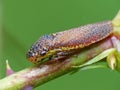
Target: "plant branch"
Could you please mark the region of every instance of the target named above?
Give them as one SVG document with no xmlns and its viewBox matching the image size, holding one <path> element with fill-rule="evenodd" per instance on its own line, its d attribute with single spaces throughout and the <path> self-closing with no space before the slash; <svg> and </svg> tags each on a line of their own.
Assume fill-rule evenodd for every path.
<svg viewBox="0 0 120 90">
<path fill-rule="evenodd" d="M 105 40 L 90 46 L 91 47 L 86 48 L 81 50 L 79 54 L 75 56 L 73 56 L 64 60 L 59 61 L 58 59 L 58 61 L 52 60 L 40 65 L 30 67 L 26 69 L 20 71 L 5 78 L 1 80 L 0 81 L 0 90 L 20 90 L 26 88 L 27 86 L 30 87 L 30 86 L 35 88 L 36 87 L 43 84 L 44 83 L 45 83 L 60 76 L 70 72 L 73 70 L 75 70 L 71 67 L 79 65 L 85 62 L 99 54 L 104 51 L 110 48 L 112 48 L 112 45 L 111 40 L 112 39 L 109 38 L 105 39 Z"/>
<path fill-rule="evenodd" d="M 54 60 L 48 61 L 42 64 L 33 66 L 20 71 L 8 76 L 7 77 L 0 80 L 0 90 L 26 90 L 26 88 L 30 88 L 28 89 L 30 90 L 49 81 L 56 78 L 61 76 L 62 75 L 69 73 L 72 71 L 75 71 L 76 69 L 72 67 L 74 67 L 80 65 L 82 66 L 86 62 L 98 55 L 107 50 L 116 47 L 113 47 L 113 43 L 111 41 L 111 37 L 113 36 L 109 36 L 109 37 L 103 40 L 88 47 L 81 49 L 78 54 L 72 55 L 72 56 L 67 58 L 63 60 Z M 117 26 L 113 29 L 115 29 L 114 36 L 118 38 L 120 41 L 120 17 L 117 16 L 118 19 L 115 18 L 113 21 L 114 26 Z M 91 68 L 95 68 L 96 66 L 92 67 L 88 67 Z M 120 63 L 119 66 L 120 68 Z M 119 14 L 120 16 L 120 13 Z M 119 23 L 116 23 L 117 22 Z"/>
</svg>

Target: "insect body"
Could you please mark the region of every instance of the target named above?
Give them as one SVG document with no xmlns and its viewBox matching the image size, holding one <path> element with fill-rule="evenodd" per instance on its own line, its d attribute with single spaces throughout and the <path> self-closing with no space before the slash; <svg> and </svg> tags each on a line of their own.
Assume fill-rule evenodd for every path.
<svg viewBox="0 0 120 90">
<path fill-rule="evenodd" d="M 36 63 L 46 58 L 48 58 L 56 55 L 58 57 L 62 55 L 63 56 L 65 56 L 69 54 L 70 55 L 77 50 L 81 48 L 83 48 L 99 41 L 102 40 L 111 34 L 113 29 L 113 26 L 111 21 L 107 21 L 103 22 L 99 22 L 99 23 L 85 25 L 77 28 L 75 28 L 61 32 L 58 32 L 53 34 L 45 35 L 41 37 L 40 38 L 31 48 L 28 52 L 27 55 L 27 57 L 31 62 Z"/>
</svg>

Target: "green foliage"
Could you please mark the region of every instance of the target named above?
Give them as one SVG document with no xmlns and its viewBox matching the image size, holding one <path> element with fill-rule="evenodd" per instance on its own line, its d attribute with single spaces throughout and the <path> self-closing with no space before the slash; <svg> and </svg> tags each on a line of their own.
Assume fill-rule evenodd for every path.
<svg viewBox="0 0 120 90">
<path fill-rule="evenodd" d="M 30 46 L 41 36 L 45 34 L 51 33 L 71 28 L 75 27 L 92 22 L 101 21 L 105 20 L 112 19 L 117 12 L 120 7 L 120 1 L 116 0 L 72 0 L 74 1 L 66 0 L 58 0 L 60 1 L 54 0 L 45 1 L 37 0 L 4 0 L 3 2 L 4 12 L 4 16 L 3 14 L 4 19 L 3 24 L 4 29 L 3 32 L 3 50 L 0 64 L 0 78 L 6 77 L 5 76 L 5 60 L 8 59 L 11 66 L 15 71 L 17 71 L 30 66 L 31 64 L 32 63 L 28 62 L 25 55 Z M 74 90 L 72 89 L 80 90 L 78 89 L 85 90 L 119 90 L 120 75 L 116 72 L 111 71 L 107 69 L 101 70 L 103 69 L 93 69 L 95 70 L 90 70 L 79 72 L 72 76 L 68 76 L 68 75 L 65 76 L 50 82 L 42 86 L 35 89 L 36 90 L 62 90 L 60 89 L 67 90 L 65 89 Z"/>
</svg>

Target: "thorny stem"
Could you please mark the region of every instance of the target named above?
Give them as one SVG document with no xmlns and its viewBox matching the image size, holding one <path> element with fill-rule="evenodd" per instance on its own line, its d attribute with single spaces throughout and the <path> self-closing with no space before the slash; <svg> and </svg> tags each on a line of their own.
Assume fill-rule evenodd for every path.
<svg viewBox="0 0 120 90">
<path fill-rule="evenodd" d="M 24 89 L 28 87 L 30 88 L 34 88 L 47 82 L 51 80 L 61 76 L 62 75 L 66 74 L 74 70 L 73 67 L 74 66 L 80 65 L 87 61 L 96 56 L 102 52 L 108 49 L 113 48 L 113 44 L 111 42 L 111 37 L 113 36 L 111 36 L 107 38 L 98 43 L 92 45 L 86 48 L 80 50 L 80 53 L 67 58 L 64 60 L 57 60 L 59 61 L 52 60 L 40 65 L 36 65 L 25 69 L 15 73 L 0 80 L 0 90 L 26 90 Z M 115 36 L 119 37 L 119 41 L 120 39 L 120 35 L 116 34 Z M 119 33 L 120 31 L 120 30 L 118 31 Z"/>
<path fill-rule="evenodd" d="M 112 48 L 112 45 L 111 40 L 112 39 L 108 38 L 103 41 L 95 44 L 89 47 L 90 48 L 82 49 L 81 52 L 80 51 L 79 55 L 70 57 L 65 60 L 57 61 L 52 60 L 41 65 L 30 67 L 28 68 L 11 75 L 1 80 L 0 81 L 0 90 L 20 90 L 28 86 L 30 86 L 34 87 L 34 88 L 47 82 L 58 77 L 67 73 L 68 73 L 73 70 L 72 66 L 74 66 L 79 65 L 88 60 L 94 57 L 99 54 L 105 50 L 110 49 L 108 48 Z"/>
</svg>

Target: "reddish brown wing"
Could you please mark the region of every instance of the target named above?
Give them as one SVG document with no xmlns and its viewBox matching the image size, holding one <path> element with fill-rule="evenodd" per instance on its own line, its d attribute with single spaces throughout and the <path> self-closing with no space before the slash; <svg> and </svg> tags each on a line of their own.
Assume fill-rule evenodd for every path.
<svg viewBox="0 0 120 90">
<path fill-rule="evenodd" d="M 91 44 L 99 41 L 105 38 L 110 35 L 113 29 L 113 27 L 111 21 L 104 21 L 106 22 L 101 22 L 93 24 L 90 24 L 76 28 L 75 28 L 61 32 L 56 33 L 56 35 L 53 41 L 54 45 L 55 43 L 54 47 L 58 48 L 63 47 L 72 47 L 79 46 L 79 48 L 82 48 Z"/>
</svg>

